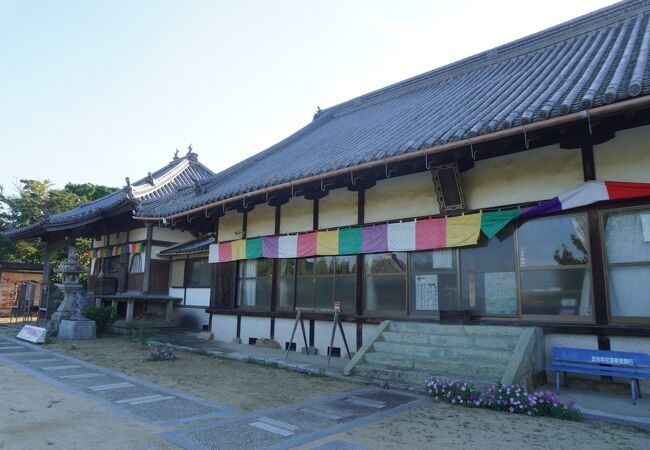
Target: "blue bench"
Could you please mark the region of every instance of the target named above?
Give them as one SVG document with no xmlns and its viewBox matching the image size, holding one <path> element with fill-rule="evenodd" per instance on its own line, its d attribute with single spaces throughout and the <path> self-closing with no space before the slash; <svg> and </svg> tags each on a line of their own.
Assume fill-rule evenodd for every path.
<svg viewBox="0 0 650 450">
<path fill-rule="evenodd" d="M 642 353 L 594 350 L 573 348 L 553 347 L 551 351 L 552 362 L 545 370 L 556 371 L 556 392 L 560 392 L 560 373 L 564 373 L 566 386 L 568 386 L 568 373 L 576 373 L 627 378 L 631 380 L 631 386 L 632 404 L 636 405 L 636 397 L 641 398 L 639 379 L 650 379 L 650 356 Z"/>
</svg>

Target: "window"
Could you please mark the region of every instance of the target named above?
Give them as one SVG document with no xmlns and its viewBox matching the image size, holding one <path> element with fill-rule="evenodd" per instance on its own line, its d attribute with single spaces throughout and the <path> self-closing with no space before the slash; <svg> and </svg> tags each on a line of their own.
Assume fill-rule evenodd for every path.
<svg viewBox="0 0 650 450">
<path fill-rule="evenodd" d="M 650 301 L 647 294 L 650 290 L 650 208 L 610 212 L 603 214 L 604 239 L 607 267 L 608 292 L 611 316 L 627 318 L 636 317 L 650 317 Z"/>
<path fill-rule="evenodd" d="M 186 287 L 210 287 L 211 277 L 211 268 L 207 258 L 201 258 L 199 259 L 190 259 L 186 260 L 187 270 Z"/>
<path fill-rule="evenodd" d="M 133 274 L 136 273 L 141 273 L 145 270 L 144 269 L 142 262 L 142 254 L 140 253 L 133 253 L 135 254 L 131 254 L 131 258 L 130 262 L 129 273 Z"/>
<path fill-rule="evenodd" d="M 364 256 L 365 284 L 365 301 L 364 308 L 365 312 L 385 314 L 394 313 L 401 315 L 406 313 L 407 273 L 407 253 L 384 253 L 382 254 L 369 254 Z"/>
<path fill-rule="evenodd" d="M 295 291 L 296 307 L 326 309 L 332 309 L 335 301 L 340 301 L 342 311 L 351 312 L 355 311 L 356 285 L 356 256 L 324 256 L 313 258 L 298 259 L 296 263 L 296 286 Z M 280 305 L 284 301 L 280 294 Z M 279 281 L 283 278 L 281 269 Z M 279 289 L 283 289 L 281 283 Z"/>
<path fill-rule="evenodd" d="M 456 251 L 452 249 L 410 253 L 409 292 L 410 310 L 411 314 L 430 314 L 441 309 L 456 309 L 457 299 Z"/>
<path fill-rule="evenodd" d="M 185 279 L 185 262 L 184 258 L 183 260 L 171 260 L 171 266 L 170 285 L 171 287 L 180 288 L 184 287 Z"/>
<path fill-rule="evenodd" d="M 260 259 L 256 260 L 251 260 L 241 261 L 238 265 L 237 298 L 237 306 L 244 309 L 255 309 L 270 310 L 272 286 L 272 260 L 268 259 Z"/>
<path fill-rule="evenodd" d="M 104 267 L 104 272 L 118 272 L 119 268 L 119 263 L 120 257 L 118 256 L 110 256 L 112 257 L 108 257 L 104 258 L 104 262 L 103 269 Z"/>
<path fill-rule="evenodd" d="M 518 314 L 517 289 L 514 247 L 514 228 L 510 225 L 492 239 L 481 238 L 476 247 L 460 248 L 461 270 L 461 287 L 463 308 L 471 310 L 473 314 L 480 315 L 512 316 Z"/>
<path fill-rule="evenodd" d="M 103 260 L 102 258 L 95 258 L 94 262 L 92 275 L 97 276 L 101 275 Z"/>
<path fill-rule="evenodd" d="M 588 240 L 587 219 L 585 214 L 556 217 L 529 221 L 520 226 L 518 235 L 522 314 L 535 315 L 583 316 L 591 316 L 591 281 L 590 260 L 588 250 Z"/>
<path fill-rule="evenodd" d="M 294 306 L 295 287 L 296 265 L 297 264 L 295 259 L 280 259 L 277 264 L 278 268 L 277 289 L 277 309 L 282 310 L 293 310 Z"/>
</svg>

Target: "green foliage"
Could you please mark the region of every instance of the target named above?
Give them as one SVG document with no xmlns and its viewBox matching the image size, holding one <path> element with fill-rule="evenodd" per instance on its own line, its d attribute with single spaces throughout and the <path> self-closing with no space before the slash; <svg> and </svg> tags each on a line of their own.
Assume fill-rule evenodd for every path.
<svg viewBox="0 0 650 450">
<path fill-rule="evenodd" d="M 17 228 L 35 223 L 48 215 L 57 214 L 77 207 L 80 203 L 96 200 L 116 190 L 117 189 L 89 183 L 79 184 L 67 183 L 63 189 L 54 189 L 52 183 L 48 180 L 43 181 L 27 179 L 22 179 L 16 187 L 17 194 L 9 195 L 0 185 L 0 233 L 10 227 Z M 0 261 L 6 261 L 39 264 L 43 262 L 43 244 L 40 239 L 14 242 L 0 235 Z M 81 238 L 76 241 L 77 258 L 80 264 L 88 265 L 87 253 L 92 243 L 89 238 Z M 51 253 L 52 268 L 58 266 L 66 257 L 64 249 L 57 249 Z M 52 280 L 57 281 L 55 274 Z"/>
<path fill-rule="evenodd" d="M 111 306 L 101 306 L 103 307 L 98 307 L 86 309 L 84 313 L 87 318 L 96 322 L 96 329 L 98 334 L 104 333 L 109 330 L 111 326 L 115 323 L 116 317 L 116 310 Z"/>
<path fill-rule="evenodd" d="M 136 328 L 135 327 L 131 328 L 129 332 L 129 336 L 132 341 L 139 342 L 143 348 L 148 347 L 148 340 L 152 338 L 154 334 L 152 330 L 141 325 Z"/>
</svg>

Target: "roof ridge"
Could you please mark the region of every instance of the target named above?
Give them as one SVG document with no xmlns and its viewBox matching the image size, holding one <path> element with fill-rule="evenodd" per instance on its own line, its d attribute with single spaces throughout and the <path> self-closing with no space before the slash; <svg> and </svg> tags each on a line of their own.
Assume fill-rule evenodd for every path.
<svg viewBox="0 0 650 450">
<path fill-rule="evenodd" d="M 322 110 L 322 114 L 328 113 L 338 117 L 385 101 L 459 76 L 485 67 L 494 65 L 543 48 L 598 30 L 630 18 L 636 15 L 650 11 L 650 0 L 627 0 L 605 7 L 551 27 L 440 67 L 370 92 Z"/>
</svg>

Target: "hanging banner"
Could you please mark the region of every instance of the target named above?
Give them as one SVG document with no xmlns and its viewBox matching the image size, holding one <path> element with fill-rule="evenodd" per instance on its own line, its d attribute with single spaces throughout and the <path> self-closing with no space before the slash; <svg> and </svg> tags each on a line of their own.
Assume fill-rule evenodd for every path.
<svg viewBox="0 0 650 450">
<path fill-rule="evenodd" d="M 93 249 L 87 253 L 89 258 L 103 258 L 111 256 L 119 256 L 123 254 L 141 253 L 144 252 L 145 245 L 144 241 L 139 243 L 123 244 L 119 245 Z"/>
<path fill-rule="evenodd" d="M 479 237 L 482 213 L 474 213 L 454 217 L 406 221 L 397 223 L 372 225 L 360 227 L 350 227 L 333 230 L 311 232 L 294 235 L 259 237 L 209 245 L 209 263 L 215 263 L 262 258 L 278 259 L 289 258 L 303 258 L 317 256 L 358 254 L 442 249 L 476 244 Z M 445 253 L 444 258 L 450 256 Z"/>
</svg>

